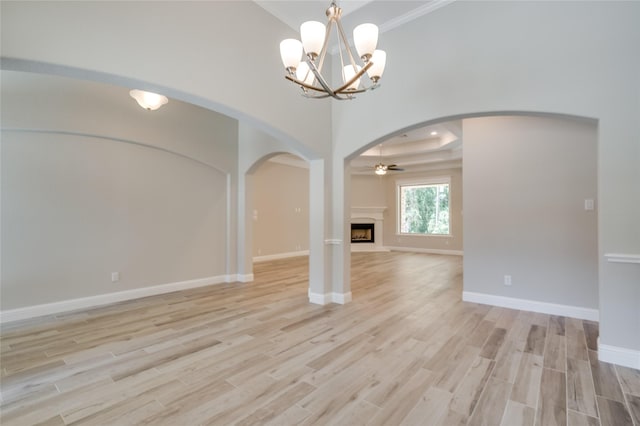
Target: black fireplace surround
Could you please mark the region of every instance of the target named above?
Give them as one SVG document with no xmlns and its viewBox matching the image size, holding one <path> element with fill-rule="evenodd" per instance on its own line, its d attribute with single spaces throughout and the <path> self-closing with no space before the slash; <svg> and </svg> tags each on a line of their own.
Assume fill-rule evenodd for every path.
<svg viewBox="0 0 640 426">
<path fill-rule="evenodd" d="M 355 224 L 351 223 L 351 243 L 375 243 L 374 230 L 374 223 L 360 224 Z"/>
</svg>

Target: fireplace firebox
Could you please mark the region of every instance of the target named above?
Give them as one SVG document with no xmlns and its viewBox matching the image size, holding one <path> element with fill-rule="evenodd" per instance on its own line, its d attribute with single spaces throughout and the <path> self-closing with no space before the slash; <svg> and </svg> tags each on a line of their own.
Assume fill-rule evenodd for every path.
<svg viewBox="0 0 640 426">
<path fill-rule="evenodd" d="M 351 223 L 351 243 L 374 243 L 375 239 L 374 234 L 375 224 L 371 223 L 361 224 L 363 223 Z"/>
</svg>

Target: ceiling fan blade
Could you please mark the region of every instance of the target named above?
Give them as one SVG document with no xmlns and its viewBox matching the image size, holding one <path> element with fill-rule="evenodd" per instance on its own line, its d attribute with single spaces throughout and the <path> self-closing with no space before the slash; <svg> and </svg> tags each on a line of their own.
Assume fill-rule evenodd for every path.
<svg viewBox="0 0 640 426">
<path fill-rule="evenodd" d="M 387 170 L 398 171 L 403 171 L 406 169 L 398 167 L 394 165 L 395 166 L 388 166 Z"/>
</svg>

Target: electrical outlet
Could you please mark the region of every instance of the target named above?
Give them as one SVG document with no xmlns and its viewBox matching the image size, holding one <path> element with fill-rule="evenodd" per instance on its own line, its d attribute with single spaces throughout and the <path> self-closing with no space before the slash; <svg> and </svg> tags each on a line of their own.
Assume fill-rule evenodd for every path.
<svg viewBox="0 0 640 426">
<path fill-rule="evenodd" d="M 114 282 L 114 283 L 119 281 L 120 277 L 120 276 L 119 272 L 112 272 L 111 275 L 111 281 Z"/>
<path fill-rule="evenodd" d="M 512 279 L 511 275 L 505 275 L 504 278 L 504 285 L 507 286 L 511 286 L 512 284 Z"/>
</svg>

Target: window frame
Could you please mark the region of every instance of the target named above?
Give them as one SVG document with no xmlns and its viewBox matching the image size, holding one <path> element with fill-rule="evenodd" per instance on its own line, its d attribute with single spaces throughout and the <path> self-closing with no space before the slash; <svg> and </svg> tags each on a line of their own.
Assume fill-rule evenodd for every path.
<svg viewBox="0 0 640 426">
<path fill-rule="evenodd" d="M 452 195 L 451 176 L 435 176 L 431 177 L 406 179 L 400 179 L 396 180 L 396 236 L 402 236 L 438 238 L 453 238 L 451 219 L 451 205 Z M 449 234 L 415 233 L 407 233 L 401 232 L 402 225 L 401 224 L 402 213 L 401 198 L 401 188 L 407 186 L 432 185 L 441 185 L 446 184 L 449 186 L 449 204 Z"/>
</svg>

